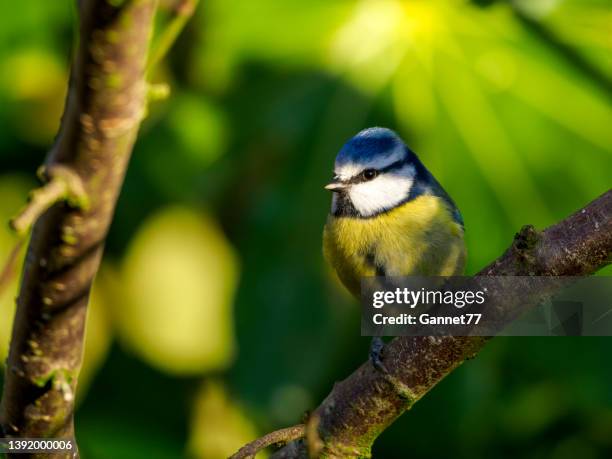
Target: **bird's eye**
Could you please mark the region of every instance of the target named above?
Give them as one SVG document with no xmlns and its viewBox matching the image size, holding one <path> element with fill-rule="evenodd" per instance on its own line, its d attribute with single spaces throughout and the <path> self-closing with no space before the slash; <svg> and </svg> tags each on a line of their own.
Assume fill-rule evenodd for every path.
<svg viewBox="0 0 612 459">
<path fill-rule="evenodd" d="M 375 169 L 367 169 L 362 172 L 364 179 L 369 180 L 367 181 L 372 180 L 378 175 L 378 171 Z"/>
</svg>

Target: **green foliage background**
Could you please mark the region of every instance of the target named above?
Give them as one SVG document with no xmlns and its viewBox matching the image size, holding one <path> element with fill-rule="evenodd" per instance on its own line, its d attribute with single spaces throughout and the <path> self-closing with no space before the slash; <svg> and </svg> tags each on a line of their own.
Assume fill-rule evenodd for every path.
<svg viewBox="0 0 612 459">
<path fill-rule="evenodd" d="M 358 309 L 321 259 L 321 232 L 331 198 L 322 187 L 331 174 L 333 158 L 343 142 L 365 126 L 382 125 L 395 129 L 420 156 L 458 203 L 466 222 L 470 274 L 500 254 L 523 223 L 545 228 L 610 188 L 612 173 L 612 10 L 609 0 L 423 1 L 370 0 L 250 1 L 204 0 L 169 58 L 153 77 L 171 83 L 172 97 L 152 106 L 139 138 L 109 236 L 104 264 L 94 288 L 76 429 L 84 459 L 221 458 L 260 433 L 295 423 L 367 356 L 368 340 L 359 336 Z M 373 449 L 375 458 L 489 457 L 588 458 L 612 457 L 612 341 L 602 338 L 496 338 L 479 357 L 453 373 L 384 434 Z M 4 3 L 0 23 L 0 218 L 5 221 L 19 209 L 56 131 L 63 106 L 76 15 L 71 0 L 28 0 Z M 8 343 L 17 279 L 0 293 L 0 354 L 4 357 Z M 5 260 L 17 240 L 5 229 L 0 230 L 0 259 Z M 161 12 L 158 31 L 167 19 Z"/>
</svg>

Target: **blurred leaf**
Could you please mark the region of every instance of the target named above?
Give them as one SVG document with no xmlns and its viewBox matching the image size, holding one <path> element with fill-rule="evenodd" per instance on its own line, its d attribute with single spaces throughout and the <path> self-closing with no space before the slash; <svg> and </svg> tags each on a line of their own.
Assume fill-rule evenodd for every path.
<svg viewBox="0 0 612 459">
<path fill-rule="evenodd" d="M 557 8 L 559 4 L 564 2 L 558 0 L 514 0 L 513 3 L 527 14 L 535 18 L 540 18 L 544 17 L 549 14 Z"/>
<path fill-rule="evenodd" d="M 21 138 L 30 143 L 46 145 L 50 143 L 58 129 L 66 95 L 68 78 L 67 66 L 61 64 L 53 54 L 46 50 L 39 48 L 26 48 L 14 52 L 1 61 L 0 68 L 0 90 L 13 106 L 14 114 L 11 120 Z"/>
<path fill-rule="evenodd" d="M 243 62 L 250 60 L 264 60 L 285 68 L 296 66 L 301 68 L 313 67 L 323 59 L 328 44 L 335 29 L 350 11 L 350 7 L 354 4 L 353 0 L 332 2 L 324 0 L 315 0 L 308 2 L 308 8 L 299 0 L 292 0 L 281 2 L 270 0 L 261 0 L 255 3 L 247 0 L 235 1 L 231 3 L 217 0 L 206 2 L 200 10 L 200 15 L 197 19 L 205 22 L 205 26 L 198 28 L 203 31 L 198 37 L 197 48 L 189 73 L 191 81 L 218 91 L 225 90 L 238 79 L 237 72 Z"/>
<path fill-rule="evenodd" d="M 275 423 L 281 425 L 289 425 L 304 415 L 308 410 L 313 408 L 316 404 L 308 390 L 298 385 L 286 384 L 277 388 L 271 396 L 269 407 L 270 416 Z"/>
<path fill-rule="evenodd" d="M 152 365 L 169 372 L 180 374 L 195 374 L 226 367 L 231 361 L 234 351 L 234 339 L 231 307 L 237 280 L 238 270 L 236 255 L 216 224 L 211 218 L 185 208 L 176 207 L 163 210 L 146 222 L 132 242 L 123 264 L 121 279 L 125 300 L 115 305 L 114 316 L 121 337 L 131 348 Z"/>
<path fill-rule="evenodd" d="M 48 49 L 58 49 L 64 55 L 72 37 L 72 29 L 75 16 L 73 12 L 76 8 L 73 2 L 67 1 L 30 0 L 25 2 L 16 3 L 12 2 L 3 2 L 3 13 L 0 17 L 0 52 L 26 46 L 44 47 Z"/>
<path fill-rule="evenodd" d="M 257 438 L 257 433 L 255 428 L 238 404 L 230 399 L 220 382 L 208 381 L 201 387 L 195 401 L 189 444 L 189 450 L 197 459 L 225 459 L 247 443 Z M 264 451 L 258 457 L 267 457 Z"/>
<path fill-rule="evenodd" d="M 506 408 L 502 410 L 500 415 L 505 432 L 514 437 L 532 437 L 539 434 L 564 415 L 568 410 L 568 405 L 563 398 L 563 392 L 559 390 L 556 384 L 543 384 L 529 386 L 507 403 Z"/>
<path fill-rule="evenodd" d="M 172 109 L 168 115 L 168 124 L 175 135 L 181 148 L 179 152 L 184 153 L 193 165 L 202 168 L 208 166 L 221 155 L 226 146 L 226 129 L 222 113 L 208 101 L 204 98 L 191 94 L 175 95 L 172 101 Z"/>
<path fill-rule="evenodd" d="M 416 26 L 421 27 L 424 23 L 431 24 L 424 15 L 420 17 L 421 21 L 405 22 L 404 8 L 410 8 L 412 4 L 403 4 L 394 0 L 384 0 L 382 1 L 365 1 L 357 3 L 349 18 L 335 34 L 331 44 L 327 61 L 328 66 L 336 73 L 346 77 L 360 88 L 373 92 L 379 91 L 381 87 L 389 81 L 403 58 L 410 41 L 405 39 Z"/>
</svg>

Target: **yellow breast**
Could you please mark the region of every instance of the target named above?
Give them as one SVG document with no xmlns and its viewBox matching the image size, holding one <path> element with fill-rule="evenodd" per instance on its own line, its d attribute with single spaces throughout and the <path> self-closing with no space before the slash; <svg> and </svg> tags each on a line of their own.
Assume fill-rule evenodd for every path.
<svg viewBox="0 0 612 459">
<path fill-rule="evenodd" d="M 354 295 L 359 296 L 361 277 L 378 275 L 395 276 L 419 275 L 428 276 L 440 275 L 446 276 L 463 274 L 466 254 L 462 227 L 453 219 L 451 211 L 445 201 L 438 197 L 429 195 L 423 195 L 383 214 L 371 218 L 329 217 L 324 230 L 323 241 L 324 255 L 335 269 L 343 283 Z"/>
</svg>

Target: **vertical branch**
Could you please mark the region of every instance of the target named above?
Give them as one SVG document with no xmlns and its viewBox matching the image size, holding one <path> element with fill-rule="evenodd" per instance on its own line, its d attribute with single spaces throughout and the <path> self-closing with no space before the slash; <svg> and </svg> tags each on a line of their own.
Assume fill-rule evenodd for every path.
<svg viewBox="0 0 612 459">
<path fill-rule="evenodd" d="M 104 243 L 132 149 L 145 108 L 146 100 L 145 70 L 157 0 L 80 0 L 80 47 L 73 63 L 69 92 L 58 138 L 44 165 L 45 192 L 32 201 L 37 207 L 26 213 L 25 221 L 38 219 L 34 225 L 18 299 L 7 365 L 0 420 L 4 435 L 12 437 L 73 437 L 74 394 L 81 362 L 88 295 L 101 258 Z M 55 181 L 58 171 L 68 172 L 72 186 Z M 74 457 L 71 455 L 35 454 L 31 457 Z M 79 189 L 80 199 L 75 199 L 71 189 Z"/>
</svg>

